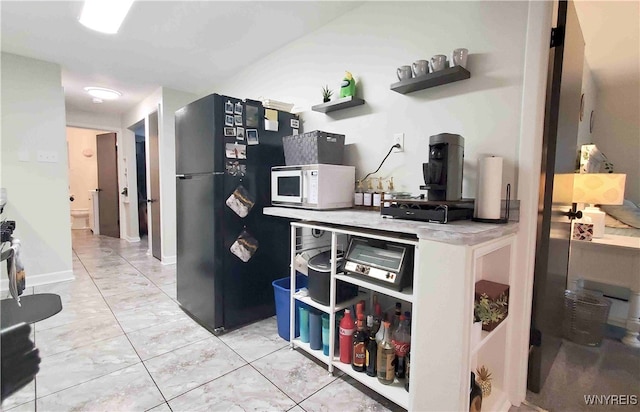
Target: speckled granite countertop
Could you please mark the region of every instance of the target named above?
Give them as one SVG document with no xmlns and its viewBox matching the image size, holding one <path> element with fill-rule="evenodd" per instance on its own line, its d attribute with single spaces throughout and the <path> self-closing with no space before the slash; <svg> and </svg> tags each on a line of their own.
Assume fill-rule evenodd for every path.
<svg viewBox="0 0 640 412">
<path fill-rule="evenodd" d="M 469 220 L 456 221 L 445 224 L 431 223 L 381 217 L 380 212 L 350 209 L 342 210 L 322 211 L 280 207 L 268 207 L 263 209 L 263 213 L 267 215 L 334 225 L 338 225 L 416 235 L 419 239 L 423 239 L 458 245 L 474 245 L 517 232 L 518 228 L 518 222 L 510 222 L 506 224 L 491 224 L 474 222 Z"/>
</svg>

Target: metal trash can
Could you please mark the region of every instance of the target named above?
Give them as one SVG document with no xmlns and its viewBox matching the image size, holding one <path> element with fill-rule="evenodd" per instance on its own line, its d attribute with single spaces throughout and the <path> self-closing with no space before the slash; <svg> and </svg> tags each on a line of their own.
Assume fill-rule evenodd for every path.
<svg viewBox="0 0 640 412">
<path fill-rule="evenodd" d="M 591 346 L 599 346 L 603 339 L 611 302 L 605 298 L 583 290 L 575 291 L 565 290 L 564 308 L 563 329 L 564 337 L 569 340 L 576 343 Z"/>
</svg>

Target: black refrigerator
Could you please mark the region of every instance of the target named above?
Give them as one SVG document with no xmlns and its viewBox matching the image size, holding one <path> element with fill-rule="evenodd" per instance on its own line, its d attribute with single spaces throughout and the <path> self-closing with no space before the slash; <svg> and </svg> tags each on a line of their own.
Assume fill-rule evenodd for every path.
<svg viewBox="0 0 640 412">
<path fill-rule="evenodd" d="M 300 132 L 298 116 L 280 111 L 267 113 L 260 102 L 213 94 L 200 99 L 176 111 L 176 175 L 177 239 L 177 298 L 181 308 L 210 330 L 217 333 L 275 315 L 275 308 L 272 281 L 289 275 L 289 222 L 285 219 L 262 215 L 262 208 L 270 205 L 270 170 L 272 166 L 284 165 L 282 137 Z M 278 131 L 267 131 L 264 127 L 266 113 L 270 116 L 278 115 Z"/>
</svg>

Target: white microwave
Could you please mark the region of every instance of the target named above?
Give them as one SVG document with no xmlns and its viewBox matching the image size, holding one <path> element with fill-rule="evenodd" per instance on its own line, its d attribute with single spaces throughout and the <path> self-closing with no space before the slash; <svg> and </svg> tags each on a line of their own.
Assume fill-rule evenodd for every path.
<svg viewBox="0 0 640 412">
<path fill-rule="evenodd" d="M 338 165 L 322 164 L 312 164 L 310 165 L 288 166 L 277 166 L 271 168 L 271 200 L 273 205 L 313 209 L 336 209 L 353 207 L 355 179 L 355 167 Z"/>
</svg>

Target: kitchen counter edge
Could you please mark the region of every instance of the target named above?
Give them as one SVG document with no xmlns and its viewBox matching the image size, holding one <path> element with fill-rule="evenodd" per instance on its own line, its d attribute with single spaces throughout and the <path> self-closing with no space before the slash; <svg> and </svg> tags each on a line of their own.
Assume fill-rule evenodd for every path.
<svg viewBox="0 0 640 412">
<path fill-rule="evenodd" d="M 328 210 L 321 211 L 283 207 L 265 207 L 262 212 L 266 215 L 319 223 L 369 229 L 415 235 L 418 239 L 428 240 L 457 245 L 475 245 L 518 232 L 518 222 L 510 222 L 506 224 L 492 224 L 475 222 L 468 220 L 456 221 L 444 224 L 388 218 L 381 216 L 380 212 L 354 209 Z"/>
</svg>

